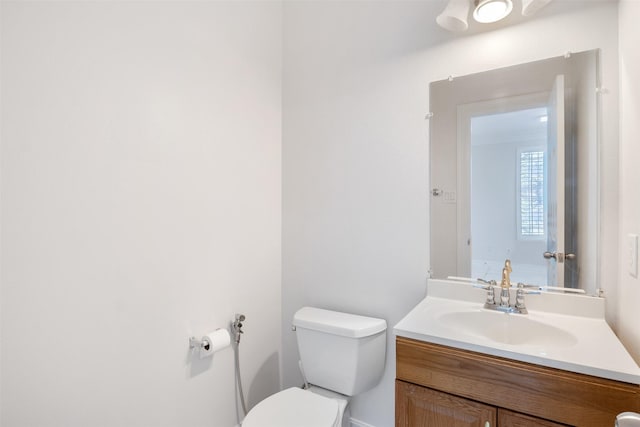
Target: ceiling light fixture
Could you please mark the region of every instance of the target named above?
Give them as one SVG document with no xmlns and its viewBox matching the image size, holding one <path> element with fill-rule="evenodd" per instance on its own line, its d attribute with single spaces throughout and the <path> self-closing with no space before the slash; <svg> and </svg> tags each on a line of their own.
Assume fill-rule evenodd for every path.
<svg viewBox="0 0 640 427">
<path fill-rule="evenodd" d="M 475 9 L 473 13 L 473 16 L 476 21 L 482 23 L 491 23 L 496 22 L 504 18 L 510 14 L 513 8 L 513 4 L 511 0 L 475 0 Z"/>
<path fill-rule="evenodd" d="M 448 30 L 457 32 L 464 31 L 468 28 L 468 24 L 467 20 L 470 7 L 470 0 L 450 0 L 443 12 L 437 16 L 436 21 L 440 26 Z"/>
<path fill-rule="evenodd" d="M 480 23 L 493 23 L 505 18 L 512 12 L 513 6 L 513 0 L 449 0 L 446 7 L 436 19 L 437 24 L 447 30 L 454 32 L 463 32 L 469 28 L 468 17 L 472 1 L 474 6 L 473 16 L 476 21 Z M 553 0 L 521 0 L 522 10 L 522 16 L 528 16 L 532 15 L 550 3 Z"/>
</svg>

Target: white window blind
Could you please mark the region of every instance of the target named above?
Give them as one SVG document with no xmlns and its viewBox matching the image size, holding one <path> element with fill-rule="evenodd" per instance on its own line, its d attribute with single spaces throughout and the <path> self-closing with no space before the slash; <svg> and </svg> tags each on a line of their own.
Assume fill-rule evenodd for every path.
<svg viewBox="0 0 640 427">
<path fill-rule="evenodd" d="M 544 201 L 545 187 L 545 160 L 544 151 L 520 151 L 520 177 L 520 196 L 519 225 L 521 237 L 528 238 L 543 238 L 545 235 L 545 205 Z"/>
</svg>

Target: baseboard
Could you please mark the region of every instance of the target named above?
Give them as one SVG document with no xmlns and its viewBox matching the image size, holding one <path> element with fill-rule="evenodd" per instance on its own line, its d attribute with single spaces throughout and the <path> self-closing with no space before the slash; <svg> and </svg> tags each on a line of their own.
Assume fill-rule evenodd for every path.
<svg viewBox="0 0 640 427">
<path fill-rule="evenodd" d="M 375 427 L 375 426 L 353 418 L 350 418 L 350 423 L 351 427 Z"/>
</svg>

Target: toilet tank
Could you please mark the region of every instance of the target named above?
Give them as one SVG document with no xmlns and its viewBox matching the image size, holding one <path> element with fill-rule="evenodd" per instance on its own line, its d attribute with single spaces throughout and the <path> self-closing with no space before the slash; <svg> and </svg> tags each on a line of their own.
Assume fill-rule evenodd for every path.
<svg viewBox="0 0 640 427">
<path fill-rule="evenodd" d="M 303 307 L 295 313 L 293 322 L 296 332 L 298 347 L 306 380 L 311 384 L 349 396 L 356 395 L 372 388 L 378 383 L 384 371 L 386 352 L 386 320 L 310 307 Z"/>
</svg>

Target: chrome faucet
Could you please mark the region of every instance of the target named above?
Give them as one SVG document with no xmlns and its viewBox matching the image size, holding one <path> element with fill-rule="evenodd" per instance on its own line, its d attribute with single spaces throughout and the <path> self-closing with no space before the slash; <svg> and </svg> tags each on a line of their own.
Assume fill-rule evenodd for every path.
<svg viewBox="0 0 640 427">
<path fill-rule="evenodd" d="M 525 294 L 540 294 L 540 291 L 529 291 L 524 289 L 527 287 L 532 287 L 523 283 L 517 283 L 516 302 L 512 307 L 510 300 L 510 291 L 511 287 L 510 274 L 512 272 L 511 261 L 507 258 L 502 273 L 502 277 L 500 285 L 500 301 L 496 304 L 494 287 L 498 286 L 495 280 L 488 281 L 481 279 L 476 280 L 480 283 L 476 286 L 488 291 L 484 308 L 494 310 L 510 313 L 527 314 L 527 310 L 525 304 Z"/>
</svg>

